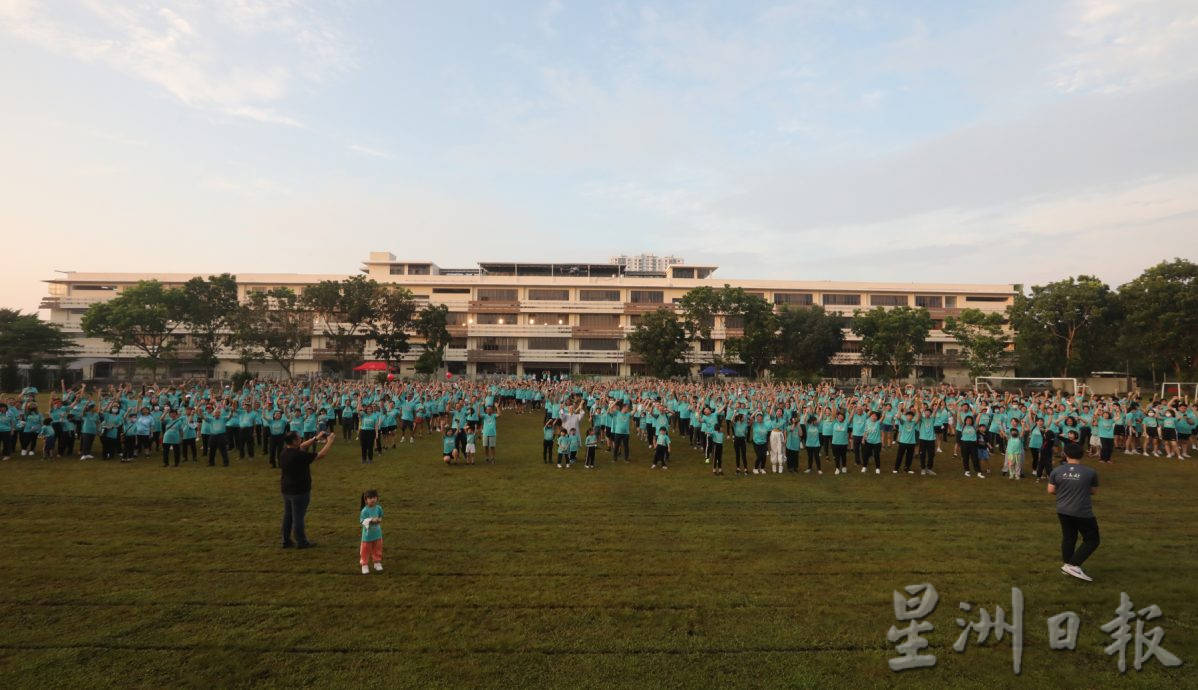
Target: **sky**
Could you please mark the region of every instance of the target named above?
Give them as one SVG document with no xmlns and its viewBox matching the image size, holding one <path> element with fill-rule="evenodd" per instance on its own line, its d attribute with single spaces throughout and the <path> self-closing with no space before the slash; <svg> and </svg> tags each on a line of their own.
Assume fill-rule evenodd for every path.
<svg viewBox="0 0 1198 690">
<path fill-rule="evenodd" d="M 1119 286 L 1162 259 L 1198 257 L 1198 9 L 1194 0 L 666 2 L 603 1 L 469 2 L 198 0 L 170 3 L 124 0 L 0 0 L 0 228 L 7 265 L 0 273 L 0 306 L 34 310 L 55 271 L 354 273 L 371 250 L 456 268 L 480 261 L 605 261 L 614 254 L 652 252 L 720 266 L 717 276 L 809 280 L 969 282 L 1038 284 L 1085 272 Z"/>
</svg>

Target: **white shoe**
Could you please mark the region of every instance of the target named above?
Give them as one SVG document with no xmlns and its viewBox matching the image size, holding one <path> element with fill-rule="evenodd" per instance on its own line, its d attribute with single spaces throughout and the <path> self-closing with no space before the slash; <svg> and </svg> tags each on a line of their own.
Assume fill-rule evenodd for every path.
<svg viewBox="0 0 1198 690">
<path fill-rule="evenodd" d="M 862 467 L 861 470 L 862 474 L 863 473 L 867 472 L 868 468 L 866 467 Z"/>
<path fill-rule="evenodd" d="M 933 469 L 928 469 L 927 472 L 927 474 L 932 476 L 936 476 L 936 474 Z"/>
<path fill-rule="evenodd" d="M 822 470 L 818 470 L 818 474 L 820 475 L 824 474 L 822 472 Z"/>
<path fill-rule="evenodd" d="M 361 570 L 363 575 L 368 575 L 370 571 L 369 566 L 365 565 L 361 565 Z"/>
<path fill-rule="evenodd" d="M 836 468 L 834 472 L 835 475 L 839 475 L 840 473 L 840 469 L 838 468 Z"/>
<path fill-rule="evenodd" d="M 374 570 L 377 571 L 382 571 L 383 567 L 381 563 L 375 561 L 374 566 Z"/>
<path fill-rule="evenodd" d="M 892 474 L 897 474 L 900 472 L 897 470 L 892 470 Z"/>
<path fill-rule="evenodd" d="M 979 478 L 984 479 L 986 478 L 984 474 L 980 472 L 976 475 L 978 479 Z"/>
<path fill-rule="evenodd" d="M 806 469 L 804 473 L 807 474 L 809 474 L 813 471 L 809 468 L 807 469 Z"/>
<path fill-rule="evenodd" d="M 875 474 L 880 474 L 880 468 L 876 468 L 875 470 Z"/>
<path fill-rule="evenodd" d="M 972 476 L 970 471 L 965 471 L 964 474 L 965 477 L 970 477 Z"/>
<path fill-rule="evenodd" d="M 914 475 L 915 474 L 914 470 L 906 470 L 906 473 L 910 475 Z"/>
<path fill-rule="evenodd" d="M 1064 573 L 1087 582 L 1091 582 L 1094 580 L 1085 573 L 1080 567 L 1067 564 L 1063 564 L 1061 569 Z"/>
</svg>

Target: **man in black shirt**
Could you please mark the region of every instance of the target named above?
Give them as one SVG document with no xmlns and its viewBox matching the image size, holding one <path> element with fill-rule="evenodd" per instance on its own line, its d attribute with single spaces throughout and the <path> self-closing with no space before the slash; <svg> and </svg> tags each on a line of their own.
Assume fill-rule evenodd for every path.
<svg viewBox="0 0 1198 690">
<path fill-rule="evenodd" d="M 1051 471 L 1047 489 L 1049 494 L 1055 494 L 1057 511 L 1062 530 L 1062 572 L 1085 581 L 1093 581 L 1090 577 L 1080 567 L 1100 544 L 1098 524 L 1092 509 L 1091 495 L 1096 494 L 1098 486 L 1097 472 L 1081 463 L 1084 448 L 1074 442 L 1063 447 L 1068 464 L 1060 465 Z M 1083 540 L 1081 547 L 1075 547 L 1079 532 Z"/>
<path fill-rule="evenodd" d="M 279 457 L 279 464 L 281 471 L 281 490 L 284 502 L 284 513 L 282 523 L 282 548 L 307 548 L 313 545 L 307 540 L 304 525 L 304 518 L 310 501 L 311 485 L 310 463 L 325 456 L 333 445 L 334 435 L 325 431 L 302 443 L 300 433 L 290 430 L 284 437 L 285 446 Z M 325 441 L 323 446 L 317 453 L 309 452 L 309 448 L 320 441 Z M 293 529 L 295 539 L 292 541 Z"/>
</svg>

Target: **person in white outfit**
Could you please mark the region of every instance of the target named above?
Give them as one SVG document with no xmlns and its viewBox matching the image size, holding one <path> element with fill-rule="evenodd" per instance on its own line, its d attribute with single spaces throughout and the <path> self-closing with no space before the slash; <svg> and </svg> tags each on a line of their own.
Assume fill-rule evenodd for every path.
<svg viewBox="0 0 1198 690">
<path fill-rule="evenodd" d="M 780 428 L 774 428 L 770 433 L 768 443 L 771 468 L 774 473 L 783 473 L 785 468 L 785 451 L 784 444 L 785 434 Z"/>
</svg>

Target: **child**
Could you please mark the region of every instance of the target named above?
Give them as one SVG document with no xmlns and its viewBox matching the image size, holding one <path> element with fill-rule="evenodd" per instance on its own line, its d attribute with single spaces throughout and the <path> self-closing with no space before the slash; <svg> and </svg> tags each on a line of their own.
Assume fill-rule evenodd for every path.
<svg viewBox="0 0 1198 690">
<path fill-rule="evenodd" d="M 444 432 L 443 441 L 443 460 L 446 465 L 452 464 L 454 460 L 458 457 L 458 452 L 456 446 L 456 430 L 452 428 L 446 428 Z"/>
<path fill-rule="evenodd" d="M 56 433 L 53 427 L 53 421 L 51 417 L 47 417 L 43 420 L 43 424 L 39 432 L 39 436 L 43 439 L 43 454 L 42 459 L 48 459 L 55 454 L 56 440 Z"/>
<path fill-rule="evenodd" d="M 362 505 L 359 517 L 362 528 L 360 550 L 360 563 L 363 575 L 369 574 L 369 564 L 373 559 L 375 571 L 382 571 L 382 557 L 383 541 L 381 529 L 381 521 L 383 517 L 383 509 L 378 505 L 379 497 L 377 490 L 369 489 L 362 494 Z"/>
<path fill-rule="evenodd" d="M 1017 427 L 1013 424 L 1008 438 L 1003 471 L 1009 479 L 1020 479 L 1022 475 L 1023 445 L 1022 436 L 1016 433 Z M 1040 481 L 1039 474 L 1036 481 Z"/>
<path fill-rule="evenodd" d="M 569 456 L 570 442 L 568 433 L 564 429 L 560 429 L 557 441 L 557 468 L 569 468 Z"/>
<path fill-rule="evenodd" d="M 474 464 L 474 459 L 476 451 L 475 435 L 475 430 L 473 425 L 467 425 L 465 435 L 465 456 L 466 464 L 470 465 Z"/>
<path fill-rule="evenodd" d="M 543 424 L 543 464 L 550 464 L 552 457 L 555 432 L 556 420 L 550 419 Z"/>
<path fill-rule="evenodd" d="M 578 436 L 577 428 L 571 428 L 569 435 L 569 461 L 571 466 L 577 461 L 577 454 L 580 447 L 580 440 Z"/>
<path fill-rule="evenodd" d="M 585 467 L 589 469 L 595 467 L 595 458 L 597 443 L 597 438 L 593 427 L 588 430 L 588 433 L 585 439 L 586 453 Z"/>
<path fill-rule="evenodd" d="M 979 478 L 984 478 L 990 471 L 989 465 L 990 449 L 989 441 L 990 436 L 987 432 L 987 425 L 978 425 L 977 438 L 975 450 L 977 459 L 981 469 L 975 474 Z"/>
<path fill-rule="evenodd" d="M 655 454 L 652 468 L 655 470 L 660 462 L 662 469 L 668 469 L 668 457 L 671 440 L 667 432 L 667 428 L 663 426 L 658 428 L 656 439 Z"/>
</svg>

